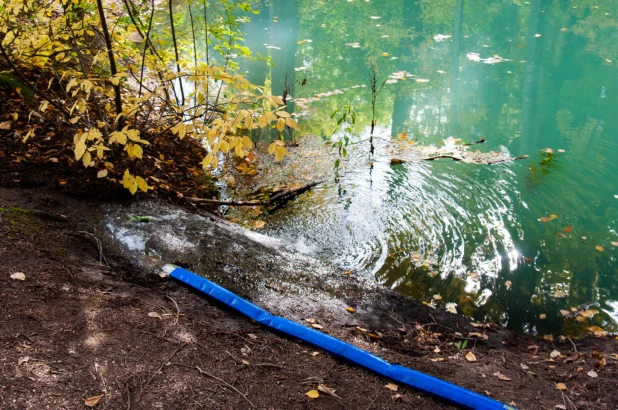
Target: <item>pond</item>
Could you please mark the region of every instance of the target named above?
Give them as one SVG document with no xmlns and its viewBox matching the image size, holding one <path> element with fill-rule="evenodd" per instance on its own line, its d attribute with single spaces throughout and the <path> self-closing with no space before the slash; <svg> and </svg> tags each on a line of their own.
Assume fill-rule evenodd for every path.
<svg viewBox="0 0 618 410">
<path fill-rule="evenodd" d="M 512 329 L 540 334 L 581 334 L 587 331 L 618 331 L 618 117 L 618 0 L 548 2 L 435 0 L 340 0 L 332 1 L 276 0 L 255 3 L 258 13 L 242 24 L 246 45 L 255 53 L 272 57 L 273 67 L 261 61 L 240 60 L 240 66 L 252 82 L 272 88 L 273 94 L 289 94 L 303 133 L 329 138 L 337 126 L 330 114 L 350 104 L 358 116 L 352 132 L 355 141 L 367 140 L 375 108 L 375 138 L 383 141 L 400 136 L 423 145 L 439 144 L 449 136 L 467 142 L 486 140 L 479 148 L 509 156 L 529 155 L 528 159 L 492 165 L 479 165 L 443 160 L 392 165 L 384 151 L 347 171 L 338 183 L 325 184 L 266 217 L 264 231 L 349 269 L 368 271 L 387 286 L 433 306 L 505 325 Z M 384 87 L 372 108 L 371 72 Z M 355 155 L 369 155 L 367 142 L 355 145 Z"/>
</svg>

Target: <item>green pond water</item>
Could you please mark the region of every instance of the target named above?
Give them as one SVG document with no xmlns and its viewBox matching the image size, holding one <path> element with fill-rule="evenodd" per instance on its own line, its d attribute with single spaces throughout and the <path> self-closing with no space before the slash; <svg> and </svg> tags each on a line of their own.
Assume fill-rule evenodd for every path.
<svg viewBox="0 0 618 410">
<path fill-rule="evenodd" d="M 361 162 L 336 183 L 322 185 L 266 217 L 266 233 L 288 240 L 299 248 L 348 268 L 370 272 L 378 281 L 416 299 L 516 329 L 539 334 L 581 334 L 593 325 L 609 331 L 618 331 L 618 248 L 611 243 L 618 241 L 618 0 L 585 1 L 341 0 L 322 1 L 274 0 L 254 4 L 259 13 L 241 24 L 246 44 L 253 52 L 272 57 L 273 67 L 259 61 L 238 60 L 241 68 L 252 82 L 272 88 L 274 94 L 288 93 L 303 133 L 329 138 L 336 125 L 330 114 L 349 103 L 358 116 L 353 135 L 359 142 L 369 136 L 372 111 L 369 81 L 373 64 L 379 84 L 387 81 L 375 104 L 375 137 L 386 140 L 405 132 L 408 138 L 424 145 L 438 144 L 450 136 L 470 142 L 484 138 L 487 142 L 477 148 L 513 156 L 528 154 L 529 159 L 494 165 L 475 165 L 444 160 L 391 166 L 388 155 L 378 151 L 370 168 L 368 161 Z M 564 311 L 592 302 L 587 317 L 564 319 Z M 367 143 L 356 144 L 355 156 L 369 156 Z M 541 154 L 548 147 L 554 155 Z"/>
</svg>

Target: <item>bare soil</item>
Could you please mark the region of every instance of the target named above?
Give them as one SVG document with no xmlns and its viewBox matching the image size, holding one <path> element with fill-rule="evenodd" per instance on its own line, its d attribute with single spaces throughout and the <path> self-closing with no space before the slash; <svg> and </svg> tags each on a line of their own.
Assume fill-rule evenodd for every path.
<svg viewBox="0 0 618 410">
<path fill-rule="evenodd" d="M 451 407 L 400 385 L 396 392 L 384 387 L 389 381 L 266 329 L 171 280 L 163 280 L 102 249 L 103 258 L 94 227 L 93 203 L 130 200 L 117 185 L 93 179 L 91 185 L 82 183 L 85 171 L 58 164 L 17 161 L 0 137 L 0 172 L 0 242 L 0 407 L 4 409 L 85 409 L 86 399 L 103 395 L 94 407 L 100 409 L 443 409 Z M 524 409 L 618 409 L 618 341 L 613 338 L 559 339 L 549 341 L 512 333 L 494 326 L 473 327 L 467 318 L 436 311 L 424 305 L 380 313 L 381 296 L 369 301 L 347 301 L 352 305 L 375 305 L 374 316 L 362 318 L 368 329 L 342 325 L 330 329 L 333 334 L 396 363 L 400 363 Z M 321 384 L 336 390 L 336 397 L 323 392 L 314 400 L 304 394 Z M 10 277 L 23 272 L 25 281 Z M 564 383 L 565 390 L 558 390 L 557 383 Z"/>
</svg>

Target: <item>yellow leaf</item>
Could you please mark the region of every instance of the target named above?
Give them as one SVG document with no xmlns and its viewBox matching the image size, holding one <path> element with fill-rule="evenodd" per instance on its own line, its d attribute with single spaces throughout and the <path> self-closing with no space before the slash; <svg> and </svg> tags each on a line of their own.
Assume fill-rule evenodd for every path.
<svg viewBox="0 0 618 410">
<path fill-rule="evenodd" d="M 89 166 L 92 160 L 92 158 L 90 152 L 86 151 L 83 155 L 82 157 L 82 161 L 84 166 L 87 167 Z"/>
<path fill-rule="evenodd" d="M 598 245 L 595 246 L 595 247 L 599 252 L 603 252 L 604 250 L 604 248 L 602 246 Z"/>
<path fill-rule="evenodd" d="M 119 85 L 120 77 L 113 77 L 110 79 L 111 83 L 115 86 L 118 86 Z"/>
<path fill-rule="evenodd" d="M 97 178 L 103 178 L 107 176 L 108 175 L 108 171 L 107 169 L 103 169 L 97 172 Z"/>
<path fill-rule="evenodd" d="M 288 150 L 283 146 L 279 145 L 276 145 L 274 150 L 275 160 L 278 162 L 283 160 L 283 159 L 286 155 L 290 155 Z"/>
<path fill-rule="evenodd" d="M 547 317 L 547 315 L 545 314 L 540 314 L 539 317 L 539 319 L 546 319 Z"/>
<path fill-rule="evenodd" d="M 86 398 L 84 404 L 88 407 L 92 407 L 96 406 L 99 402 L 104 396 L 103 393 L 102 395 L 90 397 Z"/>
<path fill-rule="evenodd" d="M 130 174 L 129 170 L 125 170 L 125 172 L 123 176 L 123 186 L 128 189 L 131 193 L 131 194 L 135 194 L 137 192 L 138 186 L 137 182 L 134 176 Z"/>
<path fill-rule="evenodd" d="M 286 111 L 281 110 L 277 111 L 276 110 L 276 115 L 277 115 L 282 118 L 291 118 L 290 114 Z"/>
<path fill-rule="evenodd" d="M 352 307 L 348 307 L 347 309 L 346 307 L 346 311 L 351 312 L 349 313 L 354 313 L 355 311 L 356 310 Z"/>
<path fill-rule="evenodd" d="M 263 228 L 265 226 L 265 222 L 261 220 L 259 220 L 254 222 L 254 227 L 258 229 Z"/>
<path fill-rule="evenodd" d="M 148 184 L 147 183 L 142 177 L 138 176 L 134 179 L 136 179 L 137 185 L 140 190 L 144 192 L 147 192 L 149 188 Z"/>
<path fill-rule="evenodd" d="M 473 352 L 468 352 L 465 357 L 466 359 L 467 360 L 471 362 L 475 362 L 477 361 L 476 357 Z"/>
<path fill-rule="evenodd" d="M 76 124 L 79 120 L 81 118 L 77 116 L 72 118 L 68 121 L 72 124 Z"/>
<path fill-rule="evenodd" d="M 399 386 L 393 383 L 389 383 L 384 386 L 384 387 L 392 391 L 397 391 Z"/>
<path fill-rule="evenodd" d="M 114 131 L 110 136 L 109 143 L 111 144 L 115 142 L 120 143 L 118 144 L 125 145 L 127 142 L 127 135 L 122 131 Z"/>
<path fill-rule="evenodd" d="M 558 216 L 554 214 L 552 214 L 551 213 L 550 218 L 554 219 L 558 218 Z"/>
<path fill-rule="evenodd" d="M 297 131 L 300 131 L 300 129 L 297 122 L 294 119 L 290 118 L 286 118 L 285 121 L 286 125 L 291 128 Z"/>
<path fill-rule="evenodd" d="M 304 394 L 308 397 L 312 399 L 317 399 L 319 397 L 319 393 L 318 390 L 311 390 L 307 392 Z"/>
<path fill-rule="evenodd" d="M 556 385 L 556 389 L 564 391 L 567 390 L 567 386 L 563 383 L 557 383 Z"/>
<path fill-rule="evenodd" d="M 283 131 L 285 127 L 285 121 L 283 119 L 279 119 L 277 122 L 276 127 L 279 132 L 283 132 Z"/>
<path fill-rule="evenodd" d="M 253 148 L 253 143 L 251 139 L 249 137 L 245 136 L 242 139 L 242 143 L 245 148 L 249 149 Z"/>
<path fill-rule="evenodd" d="M 80 160 L 86 151 L 86 146 L 87 134 L 80 131 L 76 136 L 80 135 L 79 136 L 79 140 L 76 143 L 74 150 L 76 160 Z"/>
</svg>

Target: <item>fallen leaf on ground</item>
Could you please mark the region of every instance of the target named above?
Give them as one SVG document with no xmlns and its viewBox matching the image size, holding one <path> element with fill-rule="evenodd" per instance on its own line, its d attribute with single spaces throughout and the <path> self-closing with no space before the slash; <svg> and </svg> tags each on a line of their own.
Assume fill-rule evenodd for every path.
<svg viewBox="0 0 618 410">
<path fill-rule="evenodd" d="M 443 298 L 438 294 L 434 294 L 433 297 L 433 299 L 437 301 L 437 300 L 441 300 Z"/>
<path fill-rule="evenodd" d="M 10 277 L 11 279 L 24 281 L 26 278 L 24 273 L 22 272 L 16 272 L 10 275 Z"/>
<path fill-rule="evenodd" d="M 564 391 L 565 390 L 567 390 L 567 386 L 563 383 L 557 383 L 556 385 L 556 389 Z"/>
<path fill-rule="evenodd" d="M 442 358 L 431 358 L 429 359 L 433 362 L 438 362 L 443 361 L 446 359 Z"/>
<path fill-rule="evenodd" d="M 5 130 L 11 129 L 10 128 L 10 123 L 9 121 L 5 121 L 5 122 L 0 123 L 0 129 Z"/>
<path fill-rule="evenodd" d="M 560 351 L 554 350 L 550 353 L 550 357 L 553 358 L 560 357 L 561 355 Z"/>
<path fill-rule="evenodd" d="M 389 383 L 383 386 L 392 391 L 397 391 L 399 386 L 393 383 Z"/>
<path fill-rule="evenodd" d="M 315 357 L 316 356 L 320 353 L 317 351 L 315 351 L 310 354 Z"/>
<path fill-rule="evenodd" d="M 520 363 L 520 367 L 524 370 L 529 370 L 529 366 L 526 365 L 522 363 Z"/>
<path fill-rule="evenodd" d="M 254 226 L 255 228 L 259 229 L 264 227 L 265 226 L 265 222 L 261 220 L 257 220 L 259 221 L 255 221 Z"/>
<path fill-rule="evenodd" d="M 350 312 L 351 313 L 352 313 L 356 310 L 352 307 L 348 307 L 347 309 L 346 307 L 346 311 Z"/>
<path fill-rule="evenodd" d="M 101 169 L 103 170 L 99 170 L 97 174 L 97 178 L 103 178 L 107 176 L 108 174 L 108 170 L 106 169 Z"/>
<path fill-rule="evenodd" d="M 468 352 L 465 357 L 466 359 L 467 360 L 471 362 L 475 362 L 477 361 L 476 357 L 473 352 Z"/>
<path fill-rule="evenodd" d="M 323 384 L 319 384 L 317 389 L 322 392 L 330 395 L 336 398 L 341 399 L 341 397 L 339 397 L 335 392 L 337 391 L 333 388 L 327 387 L 327 386 Z"/>
<path fill-rule="evenodd" d="M 305 394 L 308 398 L 315 399 L 319 397 L 319 393 L 318 390 L 311 390 L 307 392 Z"/>
<path fill-rule="evenodd" d="M 23 363 L 27 363 L 30 359 L 30 357 L 28 356 L 24 356 L 26 357 L 22 357 L 18 359 L 18 365 L 22 365 Z"/>
<path fill-rule="evenodd" d="M 553 335 L 549 334 L 550 335 L 545 335 L 544 334 L 543 339 L 549 341 L 553 341 Z"/>
<path fill-rule="evenodd" d="M 148 315 L 148 317 L 154 318 L 158 318 L 158 319 L 162 320 L 162 319 L 161 315 L 156 312 L 149 312 Z"/>
<path fill-rule="evenodd" d="M 565 405 L 559 404 L 554 406 L 556 407 L 554 408 L 561 410 L 567 410 L 567 407 Z"/>
<path fill-rule="evenodd" d="M 307 318 L 309 319 L 305 319 L 307 322 L 311 323 L 315 323 L 315 319 L 311 318 Z"/>
<path fill-rule="evenodd" d="M 571 312 L 567 310 L 563 310 L 565 309 L 561 310 L 560 309 L 560 313 L 564 316 L 568 316 Z"/>
<path fill-rule="evenodd" d="M 248 337 L 251 339 L 257 339 L 258 337 L 254 334 L 248 334 Z"/>
<path fill-rule="evenodd" d="M 508 377 L 499 372 L 497 372 L 493 374 L 493 375 L 501 380 L 506 381 L 511 381 L 511 378 Z"/>
<path fill-rule="evenodd" d="M 84 404 L 88 407 L 92 407 L 96 406 L 99 402 L 104 396 L 103 394 L 101 395 L 95 396 L 86 398 Z"/>
<path fill-rule="evenodd" d="M 595 246 L 595 247 L 599 252 L 603 252 L 604 250 L 604 248 L 602 246 L 598 245 Z"/>
<path fill-rule="evenodd" d="M 316 329 L 323 329 L 323 326 L 318 324 L 312 323 L 311 326 Z"/>
<path fill-rule="evenodd" d="M 593 370 L 592 370 L 587 373 L 587 374 L 589 377 L 594 378 L 598 377 L 598 374 Z"/>
<path fill-rule="evenodd" d="M 547 315 L 543 313 L 544 314 L 540 314 L 539 317 L 541 319 L 546 319 Z"/>
</svg>

